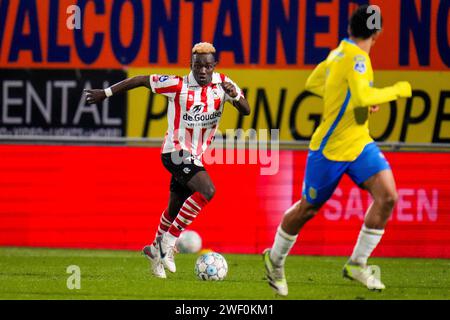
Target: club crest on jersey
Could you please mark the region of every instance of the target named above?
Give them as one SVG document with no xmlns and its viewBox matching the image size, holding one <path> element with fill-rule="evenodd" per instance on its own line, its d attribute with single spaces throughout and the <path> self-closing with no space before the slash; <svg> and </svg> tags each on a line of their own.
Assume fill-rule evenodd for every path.
<svg viewBox="0 0 450 320">
<path fill-rule="evenodd" d="M 212 90 L 215 101 L 217 99 L 220 99 L 220 97 L 217 91 L 217 89 L 214 89 Z"/>
<path fill-rule="evenodd" d="M 356 56 L 354 59 L 355 63 L 354 68 L 354 70 L 362 74 L 364 74 L 366 71 L 367 70 L 366 65 L 366 60 L 364 56 Z"/>
<path fill-rule="evenodd" d="M 169 78 L 169 76 L 165 75 L 164 76 L 160 76 L 159 78 L 159 82 L 164 82 L 168 80 Z"/>
</svg>

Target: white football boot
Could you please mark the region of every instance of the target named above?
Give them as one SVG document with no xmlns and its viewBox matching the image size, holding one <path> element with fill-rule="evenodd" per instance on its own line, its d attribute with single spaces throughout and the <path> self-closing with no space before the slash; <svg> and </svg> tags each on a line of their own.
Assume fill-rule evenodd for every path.
<svg viewBox="0 0 450 320">
<path fill-rule="evenodd" d="M 269 284 L 279 296 L 288 296 L 288 287 L 284 271 L 284 266 L 277 266 L 273 264 L 270 258 L 270 249 L 266 249 L 263 253 L 263 258 L 266 270 L 267 279 Z"/>
<path fill-rule="evenodd" d="M 344 265 L 343 272 L 343 276 L 349 279 L 358 281 L 364 285 L 370 290 L 376 290 L 380 291 L 385 289 L 385 285 L 381 282 L 380 278 L 380 268 L 377 266 L 363 266 L 349 262 Z"/>
<path fill-rule="evenodd" d="M 159 254 L 159 248 L 158 248 L 153 245 L 146 245 L 142 250 L 143 255 L 147 257 L 150 260 L 151 264 L 151 271 L 153 275 L 159 278 L 166 278 L 166 273 L 160 257 Z"/>
<path fill-rule="evenodd" d="M 158 237 L 157 239 L 157 243 L 159 247 L 160 255 L 162 263 L 170 272 L 174 273 L 176 272 L 176 268 L 174 256 L 175 252 L 176 252 L 175 245 L 170 245 L 167 240 L 167 236 L 163 235 L 162 237 Z"/>
</svg>

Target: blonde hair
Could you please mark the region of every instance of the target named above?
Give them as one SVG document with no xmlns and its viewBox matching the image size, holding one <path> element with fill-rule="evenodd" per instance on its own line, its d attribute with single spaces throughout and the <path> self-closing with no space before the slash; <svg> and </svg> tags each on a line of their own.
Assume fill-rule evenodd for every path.
<svg viewBox="0 0 450 320">
<path fill-rule="evenodd" d="M 216 53 L 216 50 L 214 46 L 210 43 L 206 42 L 201 42 L 196 44 L 195 44 L 193 48 L 192 49 L 192 54 L 212 54 Z"/>
</svg>

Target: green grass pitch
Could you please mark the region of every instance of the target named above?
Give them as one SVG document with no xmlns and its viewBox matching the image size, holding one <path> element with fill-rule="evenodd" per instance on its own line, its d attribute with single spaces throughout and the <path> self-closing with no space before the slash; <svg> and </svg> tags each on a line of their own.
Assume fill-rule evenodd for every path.
<svg viewBox="0 0 450 320">
<path fill-rule="evenodd" d="M 149 261 L 136 251 L 76 250 L 15 248 L 0 248 L 0 299 L 185 299 L 189 300 L 204 299 L 241 299 L 245 300 L 258 299 L 411 299 L 450 299 L 450 260 L 436 259 L 373 258 L 370 262 L 381 267 L 382 279 L 388 289 L 382 292 L 372 292 L 357 283 L 342 278 L 341 269 L 347 258 L 336 257 L 290 256 L 287 261 L 286 270 L 290 295 L 286 298 L 276 297 L 264 279 L 264 268 L 261 255 L 242 255 L 224 254 L 230 268 L 227 277 L 223 282 L 211 282 L 198 280 L 193 271 L 197 255 L 177 254 L 176 259 L 178 272 L 174 274 L 168 274 L 168 279 L 157 279 L 151 276 L 149 270 Z M 68 276 L 66 270 L 69 265 L 78 265 L 81 270 L 81 289 L 68 290 L 66 283 Z"/>
</svg>

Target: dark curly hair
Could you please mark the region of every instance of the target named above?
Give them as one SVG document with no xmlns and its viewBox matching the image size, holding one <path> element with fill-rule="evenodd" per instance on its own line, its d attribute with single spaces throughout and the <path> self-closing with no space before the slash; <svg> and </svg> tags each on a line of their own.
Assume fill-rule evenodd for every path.
<svg viewBox="0 0 450 320">
<path fill-rule="evenodd" d="M 370 5 L 360 5 L 356 11 L 354 11 L 349 21 L 350 35 L 356 38 L 368 39 L 378 31 L 380 31 L 376 28 L 369 27 L 368 22 L 369 18 L 373 15 L 373 11 L 369 10 Z M 377 12 L 380 14 L 381 25 L 382 23 L 381 12 Z"/>
</svg>

